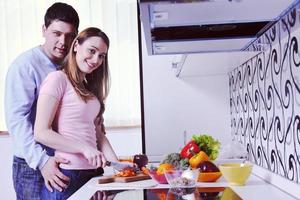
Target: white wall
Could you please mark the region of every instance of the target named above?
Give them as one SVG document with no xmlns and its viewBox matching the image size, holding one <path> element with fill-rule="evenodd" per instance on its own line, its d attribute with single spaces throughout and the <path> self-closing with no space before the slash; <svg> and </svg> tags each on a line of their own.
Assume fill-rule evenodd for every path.
<svg viewBox="0 0 300 200">
<path fill-rule="evenodd" d="M 136 154 L 142 153 L 142 148 L 141 129 L 139 128 L 130 128 L 128 129 L 115 129 L 107 130 L 107 137 L 109 140 L 111 144 L 117 155 L 122 157 L 125 156 L 132 156 Z"/>
<path fill-rule="evenodd" d="M 172 60 L 174 56 L 170 55 L 150 56 L 146 55 L 146 49 L 143 47 L 143 77 L 144 99 L 145 132 L 146 136 L 146 152 L 152 161 L 159 161 L 166 153 L 177 152 L 183 147 L 184 141 L 183 131 L 187 131 L 187 139 L 189 140 L 193 134 L 200 134 L 204 133 L 209 134 L 221 141 L 222 144 L 226 144 L 230 139 L 230 121 L 229 98 L 229 90 L 228 77 L 226 74 L 211 76 L 187 77 L 177 78 L 172 70 Z M 195 62 L 193 67 L 200 67 Z M 208 62 L 206 67 L 210 67 Z"/>
</svg>

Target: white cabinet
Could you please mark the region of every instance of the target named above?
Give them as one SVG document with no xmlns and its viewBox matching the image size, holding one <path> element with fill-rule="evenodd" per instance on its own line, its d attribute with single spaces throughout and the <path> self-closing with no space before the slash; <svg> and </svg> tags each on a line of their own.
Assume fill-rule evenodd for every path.
<svg viewBox="0 0 300 200">
<path fill-rule="evenodd" d="M 184 1 L 180 0 L 171 1 L 165 0 L 155 1 L 151 0 L 140 0 L 140 14 L 146 40 L 148 53 L 152 55 L 175 54 L 205 52 L 237 51 L 243 50 L 276 21 L 281 14 L 293 4 L 298 1 L 294 0 L 204 0 Z"/>
</svg>

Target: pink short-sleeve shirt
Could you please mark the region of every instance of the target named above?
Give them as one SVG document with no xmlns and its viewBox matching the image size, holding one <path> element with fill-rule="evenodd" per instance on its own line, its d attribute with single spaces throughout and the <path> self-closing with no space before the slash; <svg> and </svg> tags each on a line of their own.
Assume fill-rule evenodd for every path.
<svg viewBox="0 0 300 200">
<path fill-rule="evenodd" d="M 98 114 L 100 110 L 100 103 L 96 97 L 90 100 L 88 100 L 86 104 L 76 93 L 74 88 L 70 82 L 66 75 L 63 71 L 56 71 L 48 74 L 42 85 L 40 90 L 40 94 L 49 95 L 55 97 L 59 101 L 59 105 L 57 111 L 53 124 L 53 128 L 60 134 L 67 138 L 81 141 L 93 147 L 97 148 L 96 136 L 96 132 L 95 128 L 94 121 Z M 56 150 L 55 154 L 71 161 L 67 164 L 60 164 L 60 167 L 66 169 L 91 169 L 96 168 L 91 165 L 87 161 L 82 154 L 69 153 Z"/>
</svg>

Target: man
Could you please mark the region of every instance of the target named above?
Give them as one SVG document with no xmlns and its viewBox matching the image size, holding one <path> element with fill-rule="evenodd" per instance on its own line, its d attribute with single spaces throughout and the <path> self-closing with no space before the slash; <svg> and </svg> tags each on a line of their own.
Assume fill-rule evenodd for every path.
<svg viewBox="0 0 300 200">
<path fill-rule="evenodd" d="M 25 52 L 15 59 L 9 68 L 6 79 L 5 98 L 5 113 L 8 130 L 12 136 L 14 153 L 13 166 L 13 176 L 14 188 L 18 199 L 40 199 L 41 190 L 44 182 L 50 191 L 54 189 L 61 191 L 66 187 L 69 179 L 59 171 L 58 164 L 68 162 L 61 158 L 55 158 L 47 155 L 45 148 L 34 141 L 33 129 L 35 120 L 37 98 L 39 93 L 40 85 L 48 73 L 57 69 L 67 54 L 73 40 L 78 32 L 79 20 L 78 14 L 72 6 L 64 3 L 56 3 L 47 9 L 44 19 L 44 24 L 42 28 L 43 37 L 45 38 L 44 44 L 31 49 Z"/>
</svg>

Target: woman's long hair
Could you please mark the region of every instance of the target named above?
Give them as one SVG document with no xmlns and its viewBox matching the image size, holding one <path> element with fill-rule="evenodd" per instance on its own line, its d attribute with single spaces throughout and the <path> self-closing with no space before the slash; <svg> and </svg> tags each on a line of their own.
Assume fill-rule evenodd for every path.
<svg viewBox="0 0 300 200">
<path fill-rule="evenodd" d="M 102 38 L 109 49 L 109 39 L 106 34 L 99 29 L 94 27 L 90 27 L 80 32 L 74 40 L 72 44 L 69 52 L 64 62 L 61 67 L 64 71 L 69 79 L 75 90 L 82 100 L 86 102 L 92 98 L 97 97 L 100 102 L 101 108 L 101 112 L 98 114 L 103 114 L 105 107 L 104 102 L 109 92 L 110 84 L 108 62 L 108 54 L 104 57 L 102 64 L 90 74 L 86 74 L 85 79 L 83 82 L 80 79 L 80 73 L 82 73 L 79 68 L 76 62 L 76 52 L 74 51 L 74 47 L 77 40 L 79 45 L 83 44 L 85 40 L 89 38 L 94 36 Z"/>
</svg>

